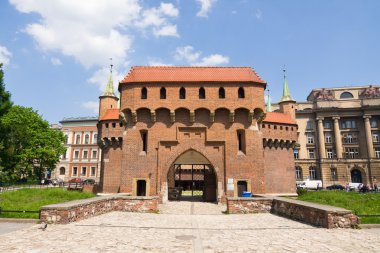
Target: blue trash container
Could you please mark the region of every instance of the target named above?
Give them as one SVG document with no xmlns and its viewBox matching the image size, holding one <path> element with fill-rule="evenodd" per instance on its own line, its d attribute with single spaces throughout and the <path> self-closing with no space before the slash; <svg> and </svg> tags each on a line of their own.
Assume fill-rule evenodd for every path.
<svg viewBox="0 0 380 253">
<path fill-rule="evenodd" d="M 242 197 L 251 197 L 252 193 L 247 191 L 243 191 L 242 193 Z"/>
</svg>

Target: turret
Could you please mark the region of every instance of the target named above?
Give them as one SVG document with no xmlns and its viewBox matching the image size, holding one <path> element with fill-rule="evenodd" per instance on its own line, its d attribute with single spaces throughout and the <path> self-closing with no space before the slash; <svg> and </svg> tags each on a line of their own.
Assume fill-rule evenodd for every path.
<svg viewBox="0 0 380 253">
<path fill-rule="evenodd" d="M 119 98 L 115 96 L 114 89 L 112 75 L 112 67 L 113 65 L 111 63 L 110 74 L 109 79 L 105 90 L 103 94 L 99 97 L 99 120 L 101 120 L 105 114 L 108 109 L 117 109 L 118 107 L 118 102 Z"/>
<path fill-rule="evenodd" d="M 267 101 L 266 108 L 266 112 L 272 112 L 272 107 L 270 94 L 270 90 L 268 90 Z"/>
<path fill-rule="evenodd" d="M 296 120 L 295 111 L 295 107 L 296 101 L 291 97 L 287 81 L 285 68 L 284 71 L 284 78 L 283 95 L 279 103 L 280 108 L 281 112 L 282 112 L 289 115 L 294 121 Z"/>
</svg>

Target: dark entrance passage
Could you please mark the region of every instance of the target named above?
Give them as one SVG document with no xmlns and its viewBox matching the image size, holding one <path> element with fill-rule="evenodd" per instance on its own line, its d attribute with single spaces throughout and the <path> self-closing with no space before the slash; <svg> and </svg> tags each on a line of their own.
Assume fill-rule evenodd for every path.
<svg viewBox="0 0 380 253">
<path fill-rule="evenodd" d="M 174 164 L 170 170 L 169 169 L 168 180 L 169 191 L 168 194 L 169 200 L 178 200 L 201 201 L 212 202 L 216 201 L 216 176 L 212 167 L 208 164 Z"/>
<path fill-rule="evenodd" d="M 137 180 L 137 196 L 146 196 L 146 180 Z"/>
</svg>

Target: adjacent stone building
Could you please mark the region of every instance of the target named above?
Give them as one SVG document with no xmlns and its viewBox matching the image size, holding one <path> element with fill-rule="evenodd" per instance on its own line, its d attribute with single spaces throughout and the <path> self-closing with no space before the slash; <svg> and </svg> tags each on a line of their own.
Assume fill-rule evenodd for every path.
<svg viewBox="0 0 380 253">
<path fill-rule="evenodd" d="M 367 86 L 313 89 L 308 96 L 306 102 L 300 102 L 296 104 L 296 119 L 298 126 L 298 146 L 294 151 L 296 180 L 322 180 L 325 187 L 329 185 L 338 183 L 344 185 L 348 182 L 354 182 L 373 185 L 378 182 L 380 175 L 380 95 L 379 86 Z M 274 110 L 279 109 L 279 105 L 273 105 Z"/>
<path fill-rule="evenodd" d="M 119 83 L 120 101 L 113 91 L 112 72 L 105 92 L 99 99 L 99 145 L 102 150 L 100 184 L 104 193 L 126 192 L 135 195 L 159 195 L 163 200 L 176 199 L 180 196 L 207 201 L 221 201 L 227 196 L 241 196 L 244 190 L 259 194 L 291 195 L 295 194 L 295 184 L 293 151 L 297 138 L 297 125 L 295 119 L 295 102 L 291 98 L 285 81 L 284 95 L 279 104 L 280 112 L 265 113 L 264 92 L 266 84 L 251 67 L 133 67 L 124 79 Z"/>
<path fill-rule="evenodd" d="M 66 139 L 65 140 L 66 153 L 62 155 L 60 160 L 52 174 L 52 178 L 59 178 L 65 181 L 67 181 L 73 178 L 92 179 L 99 183 L 100 171 L 100 163 L 101 151 L 97 144 L 98 134 L 97 127 L 98 117 L 78 117 L 76 118 L 65 118 L 59 123 L 61 124 L 60 129 L 64 134 Z"/>
</svg>

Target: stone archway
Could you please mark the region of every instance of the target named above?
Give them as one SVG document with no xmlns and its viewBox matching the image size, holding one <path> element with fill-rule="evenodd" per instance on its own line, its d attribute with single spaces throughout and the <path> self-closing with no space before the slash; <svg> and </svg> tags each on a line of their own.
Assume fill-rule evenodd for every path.
<svg viewBox="0 0 380 253">
<path fill-rule="evenodd" d="M 191 149 L 189 149 L 177 157 L 169 169 L 167 174 L 168 186 L 168 196 L 169 200 L 181 200 L 198 201 L 215 202 L 217 199 L 217 176 L 214 167 L 206 157 L 198 151 Z"/>
</svg>

